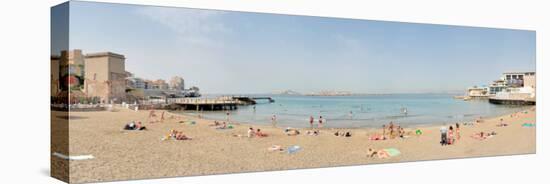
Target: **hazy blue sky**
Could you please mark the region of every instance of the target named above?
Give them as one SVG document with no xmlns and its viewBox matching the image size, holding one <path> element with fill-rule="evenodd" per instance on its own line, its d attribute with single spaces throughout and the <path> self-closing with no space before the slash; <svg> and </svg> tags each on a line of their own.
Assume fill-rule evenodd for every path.
<svg viewBox="0 0 550 184">
<path fill-rule="evenodd" d="M 72 1 L 70 15 L 70 49 L 82 49 L 85 53 L 109 51 L 126 55 L 126 69 L 139 77 L 151 79 L 168 79 L 175 74 L 184 77 L 187 85 L 198 85 L 204 93 L 263 93 L 289 89 L 304 92 L 324 90 L 340 90 L 370 93 L 437 92 L 463 90 L 469 86 L 486 84 L 500 77 L 501 73 L 507 71 L 535 71 L 535 31 L 526 31 L 388 22 L 297 16 L 175 8 L 79 2 Z"/>
</svg>

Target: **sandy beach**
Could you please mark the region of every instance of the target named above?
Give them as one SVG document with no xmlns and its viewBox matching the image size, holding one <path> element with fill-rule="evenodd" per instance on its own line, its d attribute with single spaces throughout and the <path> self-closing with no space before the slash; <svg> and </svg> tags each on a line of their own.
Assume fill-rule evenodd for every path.
<svg viewBox="0 0 550 184">
<path fill-rule="evenodd" d="M 301 134 L 297 136 L 288 136 L 283 132 L 286 127 L 252 126 L 256 129 L 259 128 L 270 136 L 259 138 L 238 137 L 233 135 L 245 135 L 250 125 L 234 123 L 234 128 L 219 130 L 208 125 L 214 121 L 165 112 L 166 119 L 161 123 L 148 123 L 149 111 L 142 110 L 136 111 L 120 108 L 113 112 L 106 111 L 88 112 L 71 112 L 69 126 L 69 147 L 70 155 L 93 155 L 94 159 L 70 161 L 70 183 L 183 176 L 187 176 L 230 173 L 326 167 L 443 159 L 536 153 L 536 127 L 522 127 L 523 123 L 535 123 L 535 107 L 527 110 L 499 117 L 484 118 L 484 122 L 466 126 L 461 123 L 460 132 L 462 138 L 452 145 L 443 146 L 439 143 L 440 137 L 439 129 L 443 124 L 436 126 L 419 127 L 424 134 L 418 136 L 413 133 L 417 128 L 404 129 L 410 137 L 376 141 L 369 140 L 370 135 L 383 133 L 381 128 L 343 129 L 321 129 L 318 136 L 306 135 L 307 128 L 300 128 Z M 374 149 L 397 148 L 402 154 L 388 158 L 368 158 L 367 154 L 369 147 Z M 193 140 L 160 140 L 172 129 L 182 131 Z M 124 125 L 131 121 L 140 121 L 147 127 L 147 131 L 122 131 Z M 480 131 L 487 132 L 497 132 L 495 136 L 482 140 L 475 139 L 470 136 Z M 352 137 L 337 137 L 332 133 L 343 130 L 352 132 Z M 292 155 L 286 152 L 286 148 L 293 145 L 299 145 L 302 149 Z M 60 119 L 58 113 L 52 112 L 52 123 L 68 123 Z M 285 151 L 267 151 L 273 145 L 281 145 Z M 501 118 L 508 126 L 498 127 Z M 163 111 L 155 111 L 158 116 Z M 195 120 L 195 124 L 188 123 Z"/>
</svg>

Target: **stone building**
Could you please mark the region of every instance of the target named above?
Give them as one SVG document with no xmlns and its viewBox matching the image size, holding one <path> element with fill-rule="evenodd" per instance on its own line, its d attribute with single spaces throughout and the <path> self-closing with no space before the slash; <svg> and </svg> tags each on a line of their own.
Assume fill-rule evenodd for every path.
<svg viewBox="0 0 550 184">
<path fill-rule="evenodd" d="M 101 101 L 107 103 L 112 101 L 118 103 L 125 100 L 127 72 L 125 70 L 125 57 L 122 55 L 110 52 L 103 52 L 101 53 L 92 53 L 85 55 L 85 74 L 84 91 L 88 97 L 99 97 Z"/>
</svg>

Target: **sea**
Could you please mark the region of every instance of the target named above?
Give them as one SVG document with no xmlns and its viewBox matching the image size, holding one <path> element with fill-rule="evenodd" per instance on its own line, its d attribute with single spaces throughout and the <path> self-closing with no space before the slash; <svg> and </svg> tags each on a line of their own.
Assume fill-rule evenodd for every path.
<svg viewBox="0 0 550 184">
<path fill-rule="evenodd" d="M 277 127 L 310 127 L 309 118 L 314 117 L 315 127 L 320 117 L 324 119 L 324 127 L 345 128 L 379 127 L 390 122 L 404 127 L 438 125 L 467 122 L 472 121 L 480 117 L 486 118 L 503 115 L 527 109 L 530 106 L 512 106 L 491 104 L 486 100 L 472 100 L 466 101 L 459 99 L 454 99 L 452 94 L 386 94 L 384 95 L 325 96 L 272 95 L 268 95 L 276 101 L 272 103 L 266 100 L 259 100 L 257 105 L 239 106 L 237 110 L 225 111 L 184 111 L 179 113 L 191 115 L 201 114 L 205 118 L 223 121 L 232 121 L 256 125 L 272 125 L 272 118 L 275 114 L 275 122 Z"/>
</svg>

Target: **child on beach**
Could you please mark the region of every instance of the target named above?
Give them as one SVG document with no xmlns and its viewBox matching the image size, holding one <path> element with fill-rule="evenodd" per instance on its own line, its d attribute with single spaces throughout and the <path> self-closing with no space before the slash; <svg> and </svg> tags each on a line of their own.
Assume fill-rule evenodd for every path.
<svg viewBox="0 0 550 184">
<path fill-rule="evenodd" d="M 318 128 L 322 128 L 323 126 L 323 121 L 324 121 L 322 116 L 320 116 L 318 122 L 319 122 L 318 127 Z"/>
</svg>

